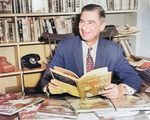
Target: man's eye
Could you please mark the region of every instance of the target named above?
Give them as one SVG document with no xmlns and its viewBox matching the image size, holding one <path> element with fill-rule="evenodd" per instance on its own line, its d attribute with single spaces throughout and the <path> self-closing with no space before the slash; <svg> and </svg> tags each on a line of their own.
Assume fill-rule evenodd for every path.
<svg viewBox="0 0 150 120">
<path fill-rule="evenodd" d="M 83 23 L 85 21 L 81 20 L 80 19 L 80 23 Z"/>
<path fill-rule="evenodd" d="M 89 22 L 89 24 L 93 24 L 93 22 Z"/>
</svg>

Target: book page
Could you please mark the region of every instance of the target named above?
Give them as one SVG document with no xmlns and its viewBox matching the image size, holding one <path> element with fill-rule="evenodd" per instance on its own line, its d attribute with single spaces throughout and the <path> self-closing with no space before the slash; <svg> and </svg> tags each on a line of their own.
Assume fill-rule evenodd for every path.
<svg viewBox="0 0 150 120">
<path fill-rule="evenodd" d="M 107 72 L 109 73 L 102 74 L 98 74 L 82 78 L 83 79 L 79 79 L 78 84 L 77 83 L 79 90 L 80 96 L 81 98 L 94 96 L 99 94 L 97 93 L 102 90 L 111 83 L 111 72 Z"/>
<path fill-rule="evenodd" d="M 65 92 L 70 94 L 74 96 L 80 97 L 78 89 L 76 83 L 76 82 L 79 80 L 73 77 L 68 75 L 68 74 L 57 71 L 50 68 L 50 69 L 53 79 L 58 85 L 61 89 L 62 90 Z"/>
<path fill-rule="evenodd" d="M 108 72 L 108 68 L 106 67 L 101 68 L 95 69 L 89 72 L 84 74 L 80 79 L 93 75 L 100 74 L 98 75 L 103 74 L 104 74 Z"/>
<path fill-rule="evenodd" d="M 55 66 L 54 65 L 54 70 L 61 72 L 64 74 L 66 74 L 75 78 L 79 79 L 79 77 L 74 73 L 73 72 L 66 69 Z"/>
</svg>

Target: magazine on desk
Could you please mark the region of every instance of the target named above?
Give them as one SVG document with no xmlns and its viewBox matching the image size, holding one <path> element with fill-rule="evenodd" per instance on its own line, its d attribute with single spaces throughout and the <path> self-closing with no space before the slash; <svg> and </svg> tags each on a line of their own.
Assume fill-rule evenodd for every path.
<svg viewBox="0 0 150 120">
<path fill-rule="evenodd" d="M 87 98 L 82 99 L 75 97 L 68 96 L 67 98 L 66 96 L 66 99 L 75 110 L 77 113 L 93 112 L 98 110 L 102 110 L 115 111 L 115 109 L 112 104 L 109 103 L 109 99 L 103 100 L 105 99 L 100 98 L 99 96 L 95 96 Z"/>
<path fill-rule="evenodd" d="M 62 117 L 73 118 L 77 118 L 78 114 L 76 112 L 69 103 L 65 100 L 61 100 L 55 99 L 45 98 L 45 99 L 38 108 L 36 112 L 37 115 L 48 115 Z"/>
<path fill-rule="evenodd" d="M 63 120 L 63 117 L 59 117 L 47 115 L 40 115 L 36 114 L 36 112 L 39 107 L 41 103 L 37 103 L 31 106 L 27 106 L 29 107 L 22 109 L 24 110 L 19 111 L 19 120 L 41 120 L 42 119 L 47 120 L 51 119 L 56 120 Z"/>
<path fill-rule="evenodd" d="M 150 110 L 150 98 L 144 93 L 139 93 L 135 95 L 138 95 L 136 96 L 124 96 L 120 98 L 115 99 L 111 99 L 111 101 L 117 111 L 133 110 Z"/>
<path fill-rule="evenodd" d="M 0 114 L 8 115 L 12 115 L 20 111 L 24 108 L 28 106 L 32 105 L 41 101 L 45 99 L 43 97 L 39 97 L 35 95 L 17 95 L 13 93 L 10 93 L 6 94 L 0 95 Z"/>
<path fill-rule="evenodd" d="M 96 69 L 93 70 L 85 74 L 80 78 L 74 73 L 70 71 L 63 68 L 58 67 L 54 66 L 54 69 L 52 69 L 50 68 L 51 73 L 54 81 L 56 81 L 60 88 L 65 92 L 77 97 L 80 97 L 81 99 L 87 97 L 95 96 L 99 94 L 97 93 L 102 90 L 111 83 L 111 72 L 108 72 L 108 68 L 107 67 Z"/>
</svg>

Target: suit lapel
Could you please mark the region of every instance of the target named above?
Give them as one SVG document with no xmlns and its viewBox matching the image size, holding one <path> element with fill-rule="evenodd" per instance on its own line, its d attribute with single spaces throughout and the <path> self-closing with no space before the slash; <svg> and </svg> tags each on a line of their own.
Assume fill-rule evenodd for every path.
<svg viewBox="0 0 150 120">
<path fill-rule="evenodd" d="M 78 39 L 78 41 L 74 46 L 75 49 L 74 50 L 73 54 L 76 67 L 78 74 L 79 78 L 80 77 L 84 74 L 83 65 L 83 58 L 82 45 L 81 39 Z"/>
<path fill-rule="evenodd" d="M 104 43 L 102 39 L 99 39 L 98 45 L 97 48 L 96 59 L 95 64 L 95 68 L 105 67 L 106 53 L 106 48 Z"/>
</svg>

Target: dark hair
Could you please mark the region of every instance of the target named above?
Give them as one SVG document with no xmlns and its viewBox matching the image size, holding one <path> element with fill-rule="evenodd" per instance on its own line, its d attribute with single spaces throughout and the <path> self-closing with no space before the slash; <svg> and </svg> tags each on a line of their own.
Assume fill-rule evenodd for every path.
<svg viewBox="0 0 150 120">
<path fill-rule="evenodd" d="M 103 18 L 101 17 L 105 18 L 105 11 L 102 6 L 94 4 L 87 4 L 89 5 L 85 5 L 82 9 L 82 12 L 87 11 L 98 11 L 100 19 L 101 18 Z"/>
</svg>

